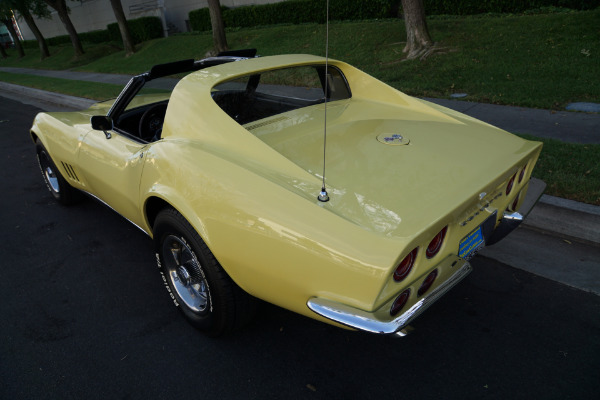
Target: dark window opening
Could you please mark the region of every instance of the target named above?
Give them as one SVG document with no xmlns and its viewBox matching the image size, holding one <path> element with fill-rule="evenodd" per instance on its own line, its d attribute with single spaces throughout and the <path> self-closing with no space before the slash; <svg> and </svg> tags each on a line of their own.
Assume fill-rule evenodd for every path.
<svg viewBox="0 0 600 400">
<path fill-rule="evenodd" d="M 329 66 L 326 78 L 324 65 L 287 68 L 268 71 L 261 73 L 234 79 L 215 86 L 212 91 L 212 96 L 215 102 L 232 118 L 242 125 L 289 111 L 325 102 L 325 78 L 327 82 L 327 102 L 351 98 L 351 94 L 345 78 L 337 68 Z"/>
</svg>

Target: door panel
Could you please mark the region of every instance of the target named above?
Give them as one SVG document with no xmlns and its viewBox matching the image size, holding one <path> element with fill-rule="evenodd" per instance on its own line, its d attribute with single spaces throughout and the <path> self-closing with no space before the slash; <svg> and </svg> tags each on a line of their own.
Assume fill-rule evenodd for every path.
<svg viewBox="0 0 600 400">
<path fill-rule="evenodd" d="M 139 204 L 139 185 L 144 163 L 144 151 L 149 144 L 138 142 L 111 130 L 111 138 L 107 139 L 104 133 L 97 131 L 91 131 L 82 139 L 78 162 L 88 184 L 88 191 L 99 198 L 123 216 L 139 226 L 143 219 Z"/>
</svg>

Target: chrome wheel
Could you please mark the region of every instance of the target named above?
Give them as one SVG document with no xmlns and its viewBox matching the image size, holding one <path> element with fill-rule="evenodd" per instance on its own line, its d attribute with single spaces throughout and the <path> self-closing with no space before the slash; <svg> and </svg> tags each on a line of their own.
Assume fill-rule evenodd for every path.
<svg viewBox="0 0 600 400">
<path fill-rule="evenodd" d="M 239 328 L 252 317 L 256 309 L 256 302 L 229 277 L 205 243 L 186 219 L 175 209 L 169 207 L 160 211 L 156 217 L 153 228 L 154 243 L 159 272 L 171 299 L 190 324 L 210 336 L 219 336 Z"/>
<path fill-rule="evenodd" d="M 45 151 L 39 155 L 39 160 L 40 166 L 44 175 L 49 186 L 49 189 L 56 193 L 60 193 L 60 188 L 58 179 L 57 175 L 53 169 L 48 157 Z"/>
<path fill-rule="evenodd" d="M 50 193 L 51 193 L 55 200 L 64 205 L 70 205 L 80 201 L 82 198 L 81 192 L 72 187 L 63 177 L 50 156 L 48 152 L 39 139 L 36 139 L 36 151 L 38 163 L 45 183 Z"/>
<path fill-rule="evenodd" d="M 167 276 L 172 286 L 183 303 L 192 311 L 196 313 L 204 313 L 210 305 L 210 299 L 209 288 L 204 273 L 196 256 L 188 244 L 181 238 L 173 235 L 169 235 L 163 240 L 162 251 L 162 257 Z"/>
<path fill-rule="evenodd" d="M 61 192 L 60 191 L 58 181 L 58 179 L 56 175 L 50 166 L 49 166 L 44 169 L 44 171 L 45 175 L 50 185 L 52 190 L 57 193 Z"/>
</svg>

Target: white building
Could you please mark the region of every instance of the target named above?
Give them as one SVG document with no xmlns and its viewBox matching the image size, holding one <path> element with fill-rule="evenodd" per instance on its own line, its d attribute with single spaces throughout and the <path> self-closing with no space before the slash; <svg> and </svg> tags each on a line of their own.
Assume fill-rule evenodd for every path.
<svg viewBox="0 0 600 400">
<path fill-rule="evenodd" d="M 189 23 L 189 12 L 196 9 L 207 7 L 207 0 L 121 0 L 126 19 L 133 19 L 146 16 L 157 16 L 161 18 L 165 32 L 186 32 L 191 30 Z M 67 0 L 67 5 L 71 10 L 70 17 L 78 33 L 106 29 L 107 25 L 116 21 L 111 5 L 109 0 Z M 51 19 L 36 19 L 36 23 L 45 38 L 68 34 L 60 20 L 56 11 L 51 9 Z M 282 0 L 220 0 L 221 5 L 233 8 L 245 5 L 273 3 Z M 18 22 L 24 40 L 35 40 L 34 35 L 21 17 Z"/>
</svg>

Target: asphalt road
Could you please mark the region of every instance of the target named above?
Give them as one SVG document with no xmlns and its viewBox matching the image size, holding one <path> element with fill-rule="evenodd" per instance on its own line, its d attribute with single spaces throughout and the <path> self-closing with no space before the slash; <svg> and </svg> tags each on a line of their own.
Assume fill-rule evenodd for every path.
<svg viewBox="0 0 600 400">
<path fill-rule="evenodd" d="M 0 256 L 0 399 L 108 399 L 197 398 L 220 399 L 430 399 L 510 399 L 590 399 L 600 392 L 600 298 L 486 258 L 477 257 L 472 261 L 476 271 L 414 322 L 415 331 L 405 338 L 397 339 L 341 330 L 264 303 L 255 321 L 244 330 L 223 339 L 209 339 L 192 329 L 177 312 L 162 286 L 147 236 L 112 211 L 91 199 L 69 209 L 54 202 L 43 183 L 35 159 L 34 149 L 27 132 L 37 108 L 0 97 L 0 186 L 5 194 L 0 198 L 1 221 Z"/>
</svg>

